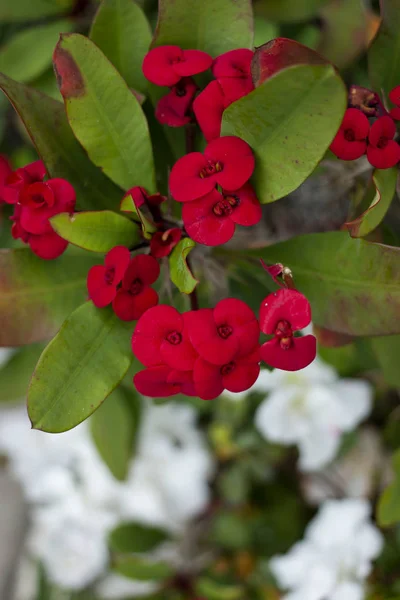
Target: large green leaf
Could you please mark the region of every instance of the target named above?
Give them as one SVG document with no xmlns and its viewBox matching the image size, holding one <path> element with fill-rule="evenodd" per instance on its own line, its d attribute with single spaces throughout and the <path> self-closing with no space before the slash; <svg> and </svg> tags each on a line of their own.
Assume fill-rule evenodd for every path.
<svg viewBox="0 0 400 600">
<path fill-rule="evenodd" d="M 244 592 L 242 586 L 227 584 L 222 584 L 207 577 L 199 577 L 196 583 L 196 593 L 202 596 L 208 600 L 241 600 L 244 596 Z"/>
<path fill-rule="evenodd" d="M 187 257 L 190 252 L 197 244 L 189 238 L 184 238 L 174 248 L 169 258 L 170 270 L 170 276 L 172 281 L 182 293 L 191 294 L 199 282 L 193 275 L 187 262 Z"/>
<path fill-rule="evenodd" d="M 91 29 L 90 36 L 91 40 L 97 45 L 116 68 L 125 80 L 128 86 L 140 92 L 145 93 L 147 89 L 147 81 L 142 72 L 143 59 L 149 48 L 152 36 L 150 26 L 142 9 L 132 0 L 103 0 L 97 13 Z"/>
<path fill-rule="evenodd" d="M 135 555 L 117 555 L 114 559 L 112 567 L 114 571 L 126 577 L 141 581 L 159 581 L 169 577 L 174 573 L 174 569 L 171 566 L 164 562 L 155 562 L 143 557 Z"/>
<path fill-rule="evenodd" d="M 379 500 L 377 510 L 377 519 L 380 526 L 391 526 L 400 521 L 400 450 L 397 450 L 393 456 L 392 463 L 395 476 L 394 480 L 383 492 Z"/>
<path fill-rule="evenodd" d="M 255 12 L 273 21 L 281 22 L 302 21 L 308 20 L 316 16 L 320 7 L 327 3 L 328 0 L 257 0 L 255 4 Z"/>
<path fill-rule="evenodd" d="M 371 340 L 372 348 L 375 353 L 378 362 L 382 369 L 385 380 L 389 385 L 400 389 L 400 370 L 399 366 L 400 348 L 400 335 L 377 337 Z"/>
<path fill-rule="evenodd" d="M 66 240 L 77 246 L 90 251 L 102 253 L 106 253 L 117 245 L 127 246 L 128 248 L 135 244 L 139 239 L 140 233 L 139 225 L 135 223 L 126 217 L 110 211 L 90 211 L 72 214 L 66 213 L 61 213 L 51 219 L 52 226 L 58 234 Z"/>
<path fill-rule="evenodd" d="M 18 349 L 4 365 L 0 369 L 0 403 L 7 402 L 14 402 L 26 398 L 29 383 L 33 372 L 40 355 L 44 348 L 43 343 L 36 343 Z"/>
<path fill-rule="evenodd" d="M 131 460 L 134 447 L 135 436 L 137 429 L 137 419 L 130 405 L 130 399 L 127 398 L 128 392 L 121 386 L 111 394 L 93 415 L 90 421 L 92 436 L 98 451 L 103 460 L 108 467 L 115 478 L 122 481 L 126 478 Z M 135 398 L 138 404 L 140 399 L 135 393 Z"/>
<path fill-rule="evenodd" d="M 382 21 L 378 33 L 369 49 L 368 56 L 369 77 L 373 87 L 378 93 L 383 94 L 384 99 L 387 100 L 389 92 L 396 86 L 400 84 L 400 38 L 399 34 L 400 26 L 400 3 L 396 0 L 381 0 L 381 13 Z"/>
<path fill-rule="evenodd" d="M 22 120 L 39 154 L 45 163 L 50 177 L 59 177 L 67 179 L 75 188 L 77 196 L 77 208 L 85 209 L 117 208 L 121 199 L 122 193 L 100 170 L 92 164 L 84 150 L 74 137 L 66 118 L 63 104 L 31 88 L 16 82 L 0 73 L 0 87 L 7 96 Z"/>
<path fill-rule="evenodd" d="M 87 295 L 86 281 L 88 269 L 96 263 L 96 258 L 90 255 L 66 253 L 55 261 L 45 261 L 36 256 L 27 248 L 10 250 L 0 250 L 0 346 L 17 346 L 48 339 L 55 333 L 69 313 L 82 303 Z"/>
<path fill-rule="evenodd" d="M 61 32 L 69 32 L 73 30 L 73 22 L 66 19 L 26 29 L 18 33 L 3 45 L 0 50 L 0 72 L 20 82 L 28 82 L 42 74 L 51 64 L 52 60 L 52 54 Z"/>
<path fill-rule="evenodd" d="M 0 0 L 0 22 L 7 22 L 37 20 L 49 16 L 63 14 L 71 10 L 74 4 L 74 0 Z"/>
<path fill-rule="evenodd" d="M 159 0 L 159 13 L 157 27 L 153 41 L 151 46 L 156 46 L 172 44 L 184 48 L 201 50 L 215 56 L 236 48 L 248 48 L 252 46 L 253 38 L 253 26 L 251 0 Z"/>
<path fill-rule="evenodd" d="M 233 104 L 223 113 L 222 135 L 235 135 L 247 141 L 255 153 L 256 165 L 253 180 L 259 200 L 263 203 L 273 202 L 293 191 L 310 175 L 324 155 L 336 133 L 342 120 L 347 101 L 346 89 L 340 77 L 331 65 L 298 65 L 282 70 L 270 78 L 248 95 Z"/>
<path fill-rule="evenodd" d="M 77 138 L 87 151 L 90 158 L 98 166 L 116 183 L 126 190 L 136 185 L 143 186 L 151 192 L 155 192 L 155 179 L 153 157 L 149 132 L 146 119 L 139 103 L 121 76 L 100 50 L 90 40 L 79 34 L 68 34 L 62 37 L 55 50 L 53 60 L 58 79 L 60 90 L 64 98 L 69 122 Z"/>
<path fill-rule="evenodd" d="M 128 522 L 120 525 L 113 530 L 109 536 L 109 544 L 110 548 L 113 552 L 128 553 L 142 553 L 151 551 L 168 538 L 168 534 L 162 529 L 134 522 Z"/>
<path fill-rule="evenodd" d="M 296 287 L 307 296 L 311 303 L 313 323 L 334 331 L 357 336 L 387 335 L 400 333 L 400 248 L 371 243 L 360 239 L 353 239 L 345 232 L 326 233 L 305 235 L 258 251 L 251 251 L 252 256 L 262 258 L 268 263 L 282 263 L 292 270 Z"/>
<path fill-rule="evenodd" d="M 28 393 L 28 413 L 34 428 L 53 433 L 65 431 L 74 427 L 84 420 L 98 408 L 105 399 L 117 386 L 127 371 L 133 359 L 130 346 L 130 339 L 132 332 L 132 324 L 120 321 L 109 307 L 102 309 L 96 308 L 91 302 L 87 302 L 74 311 L 64 323 L 59 332 L 46 348 L 40 359 L 32 378 Z"/>
</svg>

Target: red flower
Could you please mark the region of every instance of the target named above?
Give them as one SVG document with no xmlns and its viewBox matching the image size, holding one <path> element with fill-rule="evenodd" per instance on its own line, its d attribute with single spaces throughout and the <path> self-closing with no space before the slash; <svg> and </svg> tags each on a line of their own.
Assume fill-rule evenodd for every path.
<svg viewBox="0 0 400 600">
<path fill-rule="evenodd" d="M 20 192 L 28 185 L 39 182 L 42 182 L 46 174 L 46 170 L 43 162 L 39 160 L 13 171 L 8 175 L 1 190 L 1 196 L 5 203 L 14 204 L 19 201 Z"/>
<path fill-rule="evenodd" d="M 390 112 L 390 116 L 396 120 L 400 120 L 400 85 L 392 89 L 390 93 L 389 94 L 389 98 L 392 103 L 395 104 L 396 108 L 391 109 Z"/>
<path fill-rule="evenodd" d="M 369 131 L 369 123 L 367 117 L 359 110 L 354 108 L 350 108 L 346 110 L 342 123 L 336 136 L 330 146 L 331 151 L 339 158 L 343 160 L 354 160 L 360 157 L 365 153 L 367 145 L 366 139 Z"/>
<path fill-rule="evenodd" d="M 165 197 L 158 193 L 151 195 L 149 195 L 146 189 L 140 186 L 136 186 L 129 189 L 125 194 L 122 201 L 128 196 L 131 196 L 137 210 L 147 203 L 153 206 L 158 206 L 165 201 Z"/>
<path fill-rule="evenodd" d="M 0 155 L 0 203 L 4 201 L 2 197 L 2 190 L 7 178 L 11 175 L 12 171 L 12 168 L 10 163 L 7 157 L 2 155 Z"/>
<path fill-rule="evenodd" d="M 223 244 L 230 240 L 234 233 L 236 224 L 244 226 L 249 226 L 257 224 L 262 216 L 261 206 L 251 185 L 247 183 L 240 189 L 232 192 L 224 191 L 223 194 L 213 189 L 209 194 L 197 200 L 184 204 L 182 213 L 182 217 L 187 233 L 193 240 L 204 245 L 213 246 Z"/>
<path fill-rule="evenodd" d="M 397 142 L 393 140 L 396 130 L 395 124 L 391 117 L 387 116 L 383 116 L 375 121 L 371 127 L 369 134 L 367 152 L 367 157 L 370 164 L 379 169 L 384 169 L 392 167 L 400 161 L 400 148 Z"/>
<path fill-rule="evenodd" d="M 68 245 L 68 242 L 62 238 L 55 232 L 51 231 L 43 234 L 37 235 L 30 234 L 28 241 L 30 247 L 33 252 L 42 259 L 51 260 L 58 258 L 66 249 Z"/>
<path fill-rule="evenodd" d="M 227 363 L 222 365 L 214 365 L 199 357 L 195 363 L 194 372 L 194 380 L 196 391 L 199 397 L 205 400 L 211 400 L 217 397 L 226 389 L 232 392 L 242 392 L 250 388 L 256 381 L 259 375 L 260 370 L 259 361 L 260 361 L 259 348 L 257 347 L 253 352 L 245 356 L 233 359 Z"/>
<path fill-rule="evenodd" d="M 145 312 L 138 322 L 132 337 L 132 350 L 138 360 L 148 367 L 166 364 L 169 368 L 184 371 L 192 370 L 196 359 L 198 355 L 190 341 L 187 329 L 188 313 L 180 314 L 175 308 L 165 305 L 158 305 Z"/>
<path fill-rule="evenodd" d="M 178 160 L 173 167 L 170 175 L 169 184 L 172 196 L 179 202 L 189 202 L 208 194 L 218 183 L 223 189 L 236 190 L 243 186 L 249 179 L 253 172 L 255 164 L 254 156 L 250 147 L 246 142 L 236 136 L 226 136 L 214 140 L 208 144 L 203 155 L 199 152 L 189 153 Z"/>
<path fill-rule="evenodd" d="M 156 232 L 153 236 L 150 242 L 150 250 L 152 255 L 156 258 L 161 258 L 169 255 L 171 251 L 177 244 L 180 240 L 182 235 L 182 231 L 178 228 L 173 228 L 162 232 Z"/>
<path fill-rule="evenodd" d="M 234 49 L 236 50 L 229 51 L 217 57 L 214 61 L 212 68 L 212 73 L 216 79 L 228 77 L 231 78 L 239 78 L 246 79 L 251 78 L 251 73 L 250 68 L 252 59 L 254 55 L 253 51 L 248 49 Z"/>
<path fill-rule="evenodd" d="M 122 278 L 122 286 L 117 292 L 113 302 L 113 308 L 115 313 L 121 320 L 128 321 L 139 319 L 148 308 L 155 306 L 158 302 L 158 293 L 149 286 L 156 281 L 160 272 L 160 268 L 158 262 L 151 256 L 140 254 L 132 258 Z"/>
<path fill-rule="evenodd" d="M 192 78 L 184 78 L 172 87 L 169 93 L 159 100 L 156 108 L 155 115 L 160 123 L 173 127 L 178 127 L 183 126 L 191 121 L 190 112 L 195 95 L 198 88 Z"/>
<path fill-rule="evenodd" d="M 190 340 L 198 354 L 208 362 L 217 365 L 224 365 L 234 359 L 249 354 L 257 346 L 260 332 L 258 322 L 252 310 L 241 300 L 229 298 L 221 301 L 212 309 L 201 309 L 187 313 L 187 327 Z"/>
<path fill-rule="evenodd" d="M 294 337 L 294 332 L 307 326 L 311 321 L 311 307 L 305 296 L 293 289 L 281 289 L 266 297 L 260 306 L 260 328 L 263 333 L 274 335 L 274 338 L 261 345 L 261 359 L 273 367 L 289 371 L 294 371 L 304 368 L 312 362 L 316 355 L 316 339 L 312 334 L 301 337 Z"/>
<path fill-rule="evenodd" d="M 189 396 L 197 396 L 194 386 L 192 373 L 174 370 L 165 365 L 159 365 L 142 370 L 134 376 L 133 381 L 136 388 L 142 395 L 156 398 L 169 397 L 179 393 Z"/>
<path fill-rule="evenodd" d="M 130 260 L 130 254 L 128 249 L 122 246 L 116 246 L 105 255 L 104 265 L 97 265 L 92 267 L 89 271 L 87 279 L 87 287 L 90 298 L 97 307 L 104 307 L 111 303 L 115 297 L 117 292 L 117 286 L 121 281 L 128 267 Z"/>
<path fill-rule="evenodd" d="M 173 87 L 182 77 L 189 77 L 207 70 L 212 65 L 212 58 L 207 53 L 197 50 L 183 50 L 177 46 L 167 45 L 154 48 L 145 56 L 143 63 L 143 72 L 146 78 L 155 85 Z"/>
<path fill-rule="evenodd" d="M 21 226 L 28 232 L 37 235 L 53 232 L 49 219 L 62 212 L 73 212 L 76 201 L 76 197 L 74 189 L 70 183 L 63 179 L 51 179 L 46 182 L 37 182 L 24 186 L 19 195 L 19 201 L 21 205 L 20 218 Z"/>
</svg>

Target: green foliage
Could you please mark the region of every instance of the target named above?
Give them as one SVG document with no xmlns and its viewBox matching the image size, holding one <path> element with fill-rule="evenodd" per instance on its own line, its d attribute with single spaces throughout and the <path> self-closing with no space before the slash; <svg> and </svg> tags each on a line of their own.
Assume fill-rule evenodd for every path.
<svg viewBox="0 0 400 600">
<path fill-rule="evenodd" d="M 253 180 L 260 203 L 273 202 L 293 191 L 310 175 L 323 157 L 339 127 L 346 107 L 346 92 L 343 82 L 333 67 L 318 65 L 298 65 L 283 70 L 267 80 L 252 93 L 234 103 L 223 114 L 222 135 L 236 135 L 247 141 L 252 148 L 256 158 L 256 165 Z"/>
<path fill-rule="evenodd" d="M 94 252 L 105 253 L 112 249 L 114 246 L 119 245 L 130 247 L 137 243 L 140 237 L 139 226 L 124 216 L 118 214 L 111 211 L 89 211 L 72 214 L 61 213 L 50 219 L 52 226 L 58 234 L 66 240 L 79 247 Z"/>
<path fill-rule="evenodd" d="M 142 229 L 143 236 L 147 239 L 151 239 L 151 234 L 155 232 L 156 228 L 153 222 L 148 219 L 144 214 L 142 210 L 137 208 L 131 195 L 127 194 L 122 201 L 120 207 L 121 212 L 129 212 L 136 222 L 139 223 Z"/>
<path fill-rule="evenodd" d="M 384 527 L 393 525 L 400 521 L 400 449 L 393 456 L 392 463 L 394 471 L 395 477 L 394 481 L 385 489 L 380 498 L 377 509 L 377 518 L 380 525 Z"/>
<path fill-rule="evenodd" d="M 150 45 L 152 34 L 146 16 L 140 7 L 132 0 L 103 0 L 95 17 L 90 34 L 90 38 L 102 51 L 123 77 L 129 87 L 143 93 L 147 91 L 147 82 L 142 71 L 142 63 Z"/>
<path fill-rule="evenodd" d="M 127 371 L 132 361 L 132 355 L 129 343 L 132 331 L 132 324 L 121 321 L 116 317 L 111 308 L 97 309 L 90 301 L 81 306 L 68 317 L 58 333 L 44 351 L 34 372 L 28 394 L 28 413 L 34 428 L 52 433 L 56 433 L 73 428 L 96 410 L 105 399 L 117 386 Z"/>
<path fill-rule="evenodd" d="M 39 343 L 29 345 L 17 350 L 10 358 L 0 369 L 0 403 L 14 402 L 26 398 L 28 387 L 32 374 L 40 355 L 44 348 L 44 344 Z"/>
<path fill-rule="evenodd" d="M 182 293 L 191 294 L 199 282 L 192 274 L 187 262 L 187 257 L 190 252 L 196 246 L 196 242 L 189 238 L 184 238 L 176 245 L 171 254 L 169 259 L 170 269 L 170 276 L 172 281 Z"/>
<path fill-rule="evenodd" d="M 14 22 L 32 20 L 37 20 L 45 17 L 63 14 L 71 10 L 75 0 L 18 0 L 14 1 L 6 0 L 0 0 L 0 21 L 5 22 Z"/>
<path fill-rule="evenodd" d="M 92 257 L 86 255 L 67 253 L 55 261 L 44 261 L 34 255 L 29 248 L 9 250 L 0 250 L 0 313 L 1 317 L 0 338 L 0 346 L 17 346 L 48 339 L 55 334 L 65 318 L 84 300 L 87 294 L 86 284 L 87 272 L 96 260 Z"/>
<path fill-rule="evenodd" d="M 400 348 L 400 335 L 395 335 L 391 336 L 380 336 L 372 339 L 371 342 L 373 350 L 382 369 L 385 380 L 388 384 L 394 387 L 400 388 L 400 370 L 399 366 Z"/>
<path fill-rule="evenodd" d="M 168 539 L 167 533 L 162 529 L 150 526 L 146 526 L 135 522 L 124 523 L 115 528 L 110 534 L 109 539 L 109 543 L 110 549 L 114 552 L 127 554 L 128 553 L 140 553 L 149 552 L 155 549 L 160 544 Z"/>
<path fill-rule="evenodd" d="M 98 166 L 117 184 L 126 190 L 137 185 L 143 186 L 151 192 L 155 191 L 155 179 L 152 148 L 146 119 L 139 103 L 122 78 L 100 50 L 90 40 L 79 34 L 69 34 L 62 37 L 55 50 L 53 60 L 61 92 L 64 98 L 67 115 L 75 135 L 87 152 L 94 164 Z"/>
<path fill-rule="evenodd" d="M 256 14 L 260 14 L 273 21 L 283 22 L 304 21 L 308 20 L 316 16 L 318 9 L 328 2 L 328 0 L 257 0 L 255 7 Z"/>
<path fill-rule="evenodd" d="M 203 596 L 209 600 L 241 600 L 243 597 L 243 587 L 235 585 L 221 584 L 207 577 L 200 577 L 196 584 L 196 593 Z"/>
<path fill-rule="evenodd" d="M 368 56 L 369 76 L 372 86 L 379 94 L 383 94 L 383 99 L 387 101 L 389 92 L 400 83 L 400 39 L 398 34 L 400 26 L 400 3 L 396 0 L 382 0 L 381 5 L 381 12 L 382 20 L 380 28 L 377 35 L 369 49 Z"/>
<path fill-rule="evenodd" d="M 161 581 L 169 577 L 173 574 L 174 570 L 171 566 L 163 562 L 156 562 L 149 559 L 133 555 L 117 555 L 114 559 L 112 567 L 114 571 L 128 578 L 143 581 Z"/>
</svg>

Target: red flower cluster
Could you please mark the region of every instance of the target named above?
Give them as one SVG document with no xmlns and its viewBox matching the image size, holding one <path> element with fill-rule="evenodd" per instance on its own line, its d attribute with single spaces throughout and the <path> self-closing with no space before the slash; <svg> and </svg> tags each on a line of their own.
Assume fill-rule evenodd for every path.
<svg viewBox="0 0 400 600">
<path fill-rule="evenodd" d="M 131 259 L 129 250 L 122 246 L 115 246 L 105 257 L 104 265 L 97 265 L 91 268 L 88 274 L 87 283 L 89 297 L 97 307 L 104 307 L 112 303 L 113 309 L 116 314 L 121 320 L 128 321 L 139 319 L 148 308 L 153 307 L 158 304 L 158 294 L 151 286 L 158 278 L 160 271 L 158 263 L 152 256 L 141 254 L 136 256 Z"/>
<path fill-rule="evenodd" d="M 339 158 L 343 160 L 355 160 L 366 154 L 371 165 L 379 169 L 384 169 L 392 167 L 398 163 L 400 159 L 400 146 L 393 138 L 396 132 L 395 124 L 391 116 L 387 115 L 377 118 L 371 126 L 367 117 L 362 111 L 356 108 L 348 108 L 345 113 L 342 123 L 337 134 L 330 147 L 331 151 Z M 393 108 L 393 113 L 397 110 Z"/>
<path fill-rule="evenodd" d="M 39 160 L 22 168 L 10 172 L 1 183 L 0 192 L 2 201 L 14 205 L 12 235 L 16 239 L 20 239 L 25 243 L 29 244 L 33 252 L 43 259 L 54 259 L 61 255 L 68 246 L 68 242 L 59 236 L 52 228 L 49 219 L 62 212 L 73 212 L 76 201 L 75 191 L 68 181 L 59 178 L 43 181 L 46 173 L 44 164 Z M 3 171 L 7 170 L 3 162 Z"/>
<path fill-rule="evenodd" d="M 214 399 L 222 393 L 224 389 L 234 392 L 244 391 L 253 385 L 259 375 L 259 326 L 253 311 L 242 301 L 230 298 L 219 302 L 214 309 L 202 309 L 181 314 L 173 307 L 160 305 L 149 310 L 139 319 L 132 338 L 132 349 L 134 354 L 147 368 L 135 375 L 134 382 L 139 392 L 146 396 L 165 397 L 180 393 L 197 396 L 206 400 Z"/>
</svg>

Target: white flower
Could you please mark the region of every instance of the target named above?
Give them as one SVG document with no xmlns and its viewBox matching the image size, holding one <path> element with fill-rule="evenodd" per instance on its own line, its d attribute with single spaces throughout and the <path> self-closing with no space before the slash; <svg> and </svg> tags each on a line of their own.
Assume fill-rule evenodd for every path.
<svg viewBox="0 0 400 600">
<path fill-rule="evenodd" d="M 329 500 L 324 503 L 316 516 L 306 529 L 304 540 L 296 544 L 286 555 L 273 557 L 270 562 L 270 567 L 280 586 L 290 591 L 284 596 L 284 600 L 362 600 L 364 596 L 364 581 L 371 571 L 373 560 L 380 554 L 383 544 L 382 533 L 369 521 L 370 507 L 366 501 L 359 499 L 346 499 L 344 500 Z"/>
<path fill-rule="evenodd" d="M 151 594 L 157 590 L 159 586 L 155 582 L 137 581 L 115 574 L 110 574 L 101 583 L 97 585 L 96 590 L 97 594 L 104 600 L 114 600 L 112 599 L 122 600 L 123 598 L 144 597 Z"/>
<path fill-rule="evenodd" d="M 299 465 L 301 470 L 307 471 L 319 469 L 330 462 L 334 458 L 339 447 L 342 433 L 353 429 L 371 411 L 372 389 L 368 382 L 360 380 L 338 379 L 332 368 L 317 360 L 309 366 L 295 373 L 290 373 L 276 369 L 271 372 L 263 371 L 253 389 L 268 391 L 268 396 L 260 405 L 256 413 L 255 424 L 262 435 L 268 440 L 286 445 L 298 444 L 300 456 Z"/>
</svg>

